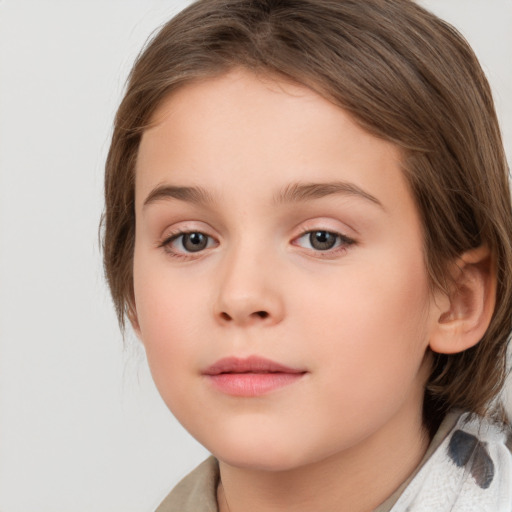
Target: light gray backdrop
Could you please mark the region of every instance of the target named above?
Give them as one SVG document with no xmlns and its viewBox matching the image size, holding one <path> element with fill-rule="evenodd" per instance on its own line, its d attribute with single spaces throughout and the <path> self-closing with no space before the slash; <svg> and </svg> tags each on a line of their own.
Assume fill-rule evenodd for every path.
<svg viewBox="0 0 512 512">
<path fill-rule="evenodd" d="M 142 351 L 132 336 L 124 348 L 104 283 L 96 228 L 102 209 L 102 169 L 108 145 L 111 123 L 131 62 L 150 33 L 187 3 L 185 1 L 143 0 L 0 0 L 0 512 L 137 512 L 153 510 L 172 485 L 205 456 L 205 452 L 179 427 L 159 398 L 150 379 Z M 510 160 L 512 153 L 512 0 L 424 0 L 424 4 L 456 25 L 472 43 L 493 85 Z"/>
</svg>

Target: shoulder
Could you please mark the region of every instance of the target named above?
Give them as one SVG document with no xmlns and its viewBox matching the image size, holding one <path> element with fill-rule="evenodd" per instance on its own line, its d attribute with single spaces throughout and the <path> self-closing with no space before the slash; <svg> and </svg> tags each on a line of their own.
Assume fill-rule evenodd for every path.
<svg viewBox="0 0 512 512">
<path fill-rule="evenodd" d="M 210 457 L 202 463 L 178 483 L 157 509 L 156 512 L 218 512 L 216 496 L 216 492 L 219 476 L 218 462 L 214 457 Z"/>
<path fill-rule="evenodd" d="M 461 512 L 512 512 L 512 456 L 508 444 L 509 427 L 468 413 L 460 414 L 454 425 L 442 432 L 437 444 L 427 460 L 401 495 L 392 510 L 398 512 L 403 510 L 420 511 L 431 510 Z"/>
</svg>

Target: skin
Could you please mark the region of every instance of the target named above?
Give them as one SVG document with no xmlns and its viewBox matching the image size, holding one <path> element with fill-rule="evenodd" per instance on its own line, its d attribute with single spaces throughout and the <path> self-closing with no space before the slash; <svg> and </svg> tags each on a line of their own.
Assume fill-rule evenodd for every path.
<svg viewBox="0 0 512 512">
<path fill-rule="evenodd" d="M 152 374 L 163 399 L 185 428 L 219 459 L 222 484 L 217 492 L 221 511 L 261 511 L 277 510 L 370 511 L 387 498 L 413 472 L 429 444 L 421 422 L 422 396 L 430 365 L 426 352 L 441 315 L 443 302 L 431 294 L 425 267 L 422 229 L 417 209 L 402 173 L 399 150 L 390 143 L 373 137 L 356 124 L 347 113 L 307 88 L 237 70 L 225 75 L 187 85 L 167 98 L 154 116 L 154 125 L 143 134 L 136 169 L 136 238 L 134 263 L 135 317 L 131 320 L 145 347 Z M 258 397 L 234 397 L 217 390 L 201 372 L 222 357 L 258 355 L 305 372 L 304 377 L 289 385 Z M 295 184 L 341 183 L 343 190 L 313 197 L 275 199 Z M 338 233 L 333 249 L 319 250 L 310 244 L 309 231 Z M 179 232 L 200 232 L 208 237 L 205 249 L 189 253 Z M 153 194 L 161 186 L 203 187 L 203 196 L 180 193 L 180 198 Z"/>
</svg>

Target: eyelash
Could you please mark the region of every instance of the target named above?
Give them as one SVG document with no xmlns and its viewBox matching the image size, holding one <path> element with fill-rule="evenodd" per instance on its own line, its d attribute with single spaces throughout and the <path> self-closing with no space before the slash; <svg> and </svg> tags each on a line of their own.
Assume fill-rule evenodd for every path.
<svg viewBox="0 0 512 512">
<path fill-rule="evenodd" d="M 211 248 L 208 243 L 214 238 L 200 231 L 190 230 L 186 231 L 176 231 L 165 238 L 162 242 L 158 243 L 158 248 L 162 249 L 173 258 L 182 259 L 193 259 L 203 253 L 205 249 Z M 305 249 L 316 255 L 321 255 L 321 257 L 335 257 L 348 250 L 349 247 L 357 243 L 355 240 L 338 232 L 332 231 L 325 229 L 310 229 L 302 231 L 299 236 L 293 239 L 292 244 L 301 247 L 297 242 L 306 236 L 310 237 L 315 233 L 320 233 L 335 236 L 335 246 L 324 249 L 306 248 Z M 172 248 L 172 243 L 188 235 L 194 235 L 196 234 L 201 235 L 207 238 L 207 246 L 203 249 L 196 251 L 177 251 Z M 183 247 L 183 238 L 181 243 Z M 215 242 L 217 246 L 219 242 Z"/>
<path fill-rule="evenodd" d="M 321 233 L 334 236 L 335 238 L 335 244 L 332 248 L 328 248 L 323 250 L 313 248 L 308 250 L 323 257 L 335 257 L 340 255 L 340 253 L 346 252 L 350 246 L 356 244 L 355 240 L 338 232 L 325 229 L 307 229 L 302 232 L 302 234 L 295 238 L 294 241 L 295 242 L 309 235 L 310 242 L 313 234 L 317 234 Z M 298 245 L 296 242 L 294 245 Z"/>
<path fill-rule="evenodd" d="M 209 240 L 213 240 L 214 238 L 200 231 L 192 230 L 183 231 L 177 231 L 173 233 L 166 237 L 163 241 L 158 244 L 158 247 L 161 248 L 173 258 L 184 259 L 190 259 L 194 258 L 194 255 L 202 253 L 204 249 L 201 250 L 196 253 L 193 251 L 187 252 L 183 252 L 177 251 L 172 248 L 172 243 L 179 239 L 189 235 L 199 234 L 205 237 Z M 181 243 L 183 246 L 183 239 Z"/>
</svg>

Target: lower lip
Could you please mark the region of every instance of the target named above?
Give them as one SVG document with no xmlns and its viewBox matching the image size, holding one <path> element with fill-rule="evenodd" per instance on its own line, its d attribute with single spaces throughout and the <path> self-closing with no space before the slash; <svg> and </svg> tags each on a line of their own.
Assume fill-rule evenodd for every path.
<svg viewBox="0 0 512 512">
<path fill-rule="evenodd" d="M 207 377 L 214 387 L 223 393 L 234 396 L 247 397 L 254 397 L 263 395 L 292 384 L 300 380 L 304 375 L 304 373 L 295 373 L 274 372 L 270 373 L 224 373 L 216 375 L 208 375 Z"/>
</svg>

